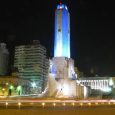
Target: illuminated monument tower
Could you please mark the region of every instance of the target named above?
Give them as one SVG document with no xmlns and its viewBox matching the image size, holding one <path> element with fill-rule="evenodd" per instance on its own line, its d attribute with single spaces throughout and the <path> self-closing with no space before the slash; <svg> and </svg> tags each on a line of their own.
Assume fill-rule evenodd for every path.
<svg viewBox="0 0 115 115">
<path fill-rule="evenodd" d="M 55 13 L 55 36 L 54 51 L 54 57 L 65 57 L 70 58 L 70 16 L 66 5 L 62 4 L 58 5 L 56 10 Z"/>
<path fill-rule="evenodd" d="M 49 96 L 59 98 L 67 98 L 76 97 L 76 83 L 75 78 L 76 80 L 76 75 L 74 71 L 74 62 L 70 57 L 70 17 L 67 6 L 63 4 L 59 3 L 61 4 L 57 5 L 57 8 L 55 12 L 55 33 L 54 50 L 54 56 L 52 60 L 50 60 L 49 84 Z"/>
</svg>

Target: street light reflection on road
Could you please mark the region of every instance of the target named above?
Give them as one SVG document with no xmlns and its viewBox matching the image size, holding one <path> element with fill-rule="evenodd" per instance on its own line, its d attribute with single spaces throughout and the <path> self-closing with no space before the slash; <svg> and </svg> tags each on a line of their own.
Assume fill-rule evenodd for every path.
<svg viewBox="0 0 115 115">
<path fill-rule="evenodd" d="M 43 102 L 42 104 L 42 108 L 43 107 L 47 104 Z"/>
<path fill-rule="evenodd" d="M 19 101 L 18 105 L 21 106 L 21 103 Z"/>
<path fill-rule="evenodd" d="M 80 103 L 80 106 L 83 106 L 83 103 Z"/>
<path fill-rule="evenodd" d="M 21 104 L 22 106 L 21 102 L 18 102 L 18 106 L 20 110 Z"/>
<path fill-rule="evenodd" d="M 65 102 L 61 104 L 64 106 L 67 104 Z"/>
<path fill-rule="evenodd" d="M 53 103 L 54 108 L 56 105 L 56 103 Z"/>
<path fill-rule="evenodd" d="M 76 106 L 75 105 L 74 101 L 73 103 L 71 103 L 72 106 Z"/>
<path fill-rule="evenodd" d="M 91 103 L 89 101 L 88 105 L 91 106 Z"/>
<path fill-rule="evenodd" d="M 5 105 L 8 106 L 8 102 L 6 102 Z"/>
<path fill-rule="evenodd" d="M 98 105 L 98 102 L 96 102 L 95 105 Z"/>
</svg>

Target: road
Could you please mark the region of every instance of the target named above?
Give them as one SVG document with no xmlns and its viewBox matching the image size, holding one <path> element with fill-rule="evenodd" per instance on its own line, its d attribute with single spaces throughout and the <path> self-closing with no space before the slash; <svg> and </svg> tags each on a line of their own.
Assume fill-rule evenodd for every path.
<svg viewBox="0 0 115 115">
<path fill-rule="evenodd" d="M 58 99 L 51 99 L 27 98 L 14 98 L 3 98 L 5 99 L 0 99 L 0 115 L 34 115 L 102 115 L 100 114 L 109 115 L 115 115 L 115 100 L 76 100 Z"/>
</svg>

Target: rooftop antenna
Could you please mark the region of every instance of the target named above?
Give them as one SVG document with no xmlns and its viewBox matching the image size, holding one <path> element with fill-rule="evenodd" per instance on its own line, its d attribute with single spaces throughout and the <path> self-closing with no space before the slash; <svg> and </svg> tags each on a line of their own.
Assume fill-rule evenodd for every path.
<svg viewBox="0 0 115 115">
<path fill-rule="evenodd" d="M 62 5 L 62 0 L 60 0 L 60 5 Z"/>
</svg>

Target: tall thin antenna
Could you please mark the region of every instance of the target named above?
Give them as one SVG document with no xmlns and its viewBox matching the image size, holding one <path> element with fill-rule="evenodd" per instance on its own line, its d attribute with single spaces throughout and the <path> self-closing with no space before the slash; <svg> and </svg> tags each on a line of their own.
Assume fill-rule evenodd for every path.
<svg viewBox="0 0 115 115">
<path fill-rule="evenodd" d="M 60 6 L 62 4 L 62 0 L 60 0 Z"/>
</svg>

